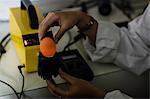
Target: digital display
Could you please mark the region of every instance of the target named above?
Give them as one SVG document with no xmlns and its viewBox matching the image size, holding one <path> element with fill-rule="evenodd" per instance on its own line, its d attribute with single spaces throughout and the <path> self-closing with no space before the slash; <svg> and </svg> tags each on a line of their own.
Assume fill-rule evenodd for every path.
<svg viewBox="0 0 150 99">
<path fill-rule="evenodd" d="M 30 34 L 21 36 L 23 37 L 23 42 L 25 47 L 30 46 L 39 45 L 39 42 L 38 33 L 34 33 L 36 34 Z"/>
</svg>

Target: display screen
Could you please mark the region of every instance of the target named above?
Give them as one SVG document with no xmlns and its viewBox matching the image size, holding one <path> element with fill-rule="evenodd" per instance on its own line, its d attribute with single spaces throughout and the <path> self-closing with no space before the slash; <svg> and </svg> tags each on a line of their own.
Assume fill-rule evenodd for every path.
<svg viewBox="0 0 150 99">
<path fill-rule="evenodd" d="M 34 33 L 36 34 L 30 34 L 21 36 L 23 37 L 23 42 L 25 47 L 30 46 L 39 45 L 39 42 L 38 33 Z"/>
</svg>

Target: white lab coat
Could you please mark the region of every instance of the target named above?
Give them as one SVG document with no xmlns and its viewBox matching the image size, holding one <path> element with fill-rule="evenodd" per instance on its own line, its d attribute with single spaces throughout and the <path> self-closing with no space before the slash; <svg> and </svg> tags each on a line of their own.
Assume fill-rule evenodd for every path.
<svg viewBox="0 0 150 99">
<path fill-rule="evenodd" d="M 100 21 L 98 22 L 99 24 L 96 37 L 96 48 L 89 44 L 88 40 L 84 42 L 85 48 L 92 61 L 98 61 L 106 63 L 113 63 L 120 67 L 121 67 L 134 73 L 138 75 L 139 75 L 145 71 L 146 70 L 150 68 L 150 4 L 143 15 L 138 17 L 128 24 L 128 28 L 122 27 L 123 28 L 119 28 L 115 25 L 113 23 Z"/>
<path fill-rule="evenodd" d="M 149 5 L 145 11 L 144 14 L 135 19 L 128 24 L 128 28 L 122 27 L 123 28 L 119 28 L 113 24 L 114 23 L 100 21 L 98 22 L 99 24 L 96 37 L 96 48 L 91 45 L 90 44 L 87 39 L 84 43 L 85 47 L 85 48 L 87 52 L 92 60 L 93 61 L 98 61 L 106 63 L 113 63 L 120 67 L 132 72 L 138 75 L 142 74 L 142 73 L 150 68 L 150 3 Z M 121 95 L 120 96 L 121 92 L 116 91 L 109 93 L 108 93 L 105 98 L 108 99 L 107 97 L 112 97 L 111 99 L 115 99 L 113 97 L 115 96 L 116 98 L 116 95 L 121 98 L 117 98 L 119 99 L 126 99 L 123 94 Z"/>
</svg>

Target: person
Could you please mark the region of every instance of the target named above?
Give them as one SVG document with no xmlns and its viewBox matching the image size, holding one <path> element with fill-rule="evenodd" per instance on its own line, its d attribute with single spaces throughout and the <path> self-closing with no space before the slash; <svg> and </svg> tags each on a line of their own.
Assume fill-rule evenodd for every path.
<svg viewBox="0 0 150 99">
<path fill-rule="evenodd" d="M 101 21 L 97 21 L 90 16 L 84 13 L 79 11 L 69 12 L 55 12 L 49 13 L 39 26 L 39 40 L 45 34 L 50 27 L 56 26 L 60 26 L 60 28 L 54 38 L 57 43 L 61 38 L 65 32 L 72 28 L 72 27 L 77 26 L 79 30 L 87 36 L 87 38 L 84 43 L 84 46 L 86 50 L 92 61 L 97 61 L 105 63 L 113 63 L 120 67 L 125 69 L 138 75 L 142 74 L 142 73 L 150 68 L 150 53 L 149 55 L 150 49 L 150 15 L 150 3 L 147 8 L 143 14 L 132 21 L 128 24 L 128 28 L 123 27 L 119 28 L 115 25 L 113 23 Z M 108 99 L 113 99 L 117 98 L 122 99 L 127 99 L 132 98 L 122 93 L 118 90 L 111 92 L 106 93 L 103 89 L 99 89 L 97 88 L 89 82 L 74 77 L 60 70 L 59 72 L 60 76 L 61 77 L 68 82 L 70 86 L 68 90 L 64 90 L 58 87 L 51 81 L 47 81 L 48 87 L 48 88 L 53 94 L 57 96 L 68 97 L 98 97 Z"/>
</svg>

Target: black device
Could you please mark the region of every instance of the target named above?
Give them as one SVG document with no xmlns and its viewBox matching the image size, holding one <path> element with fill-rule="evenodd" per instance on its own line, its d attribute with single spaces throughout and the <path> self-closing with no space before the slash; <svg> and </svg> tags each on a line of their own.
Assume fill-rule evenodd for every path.
<svg viewBox="0 0 150 99">
<path fill-rule="evenodd" d="M 55 78 L 58 74 L 59 68 L 60 68 L 65 72 L 75 77 L 80 78 L 85 80 L 90 81 L 92 80 L 94 76 L 92 71 L 88 65 L 78 51 L 79 50 L 68 50 L 70 51 L 66 51 L 55 53 L 57 54 L 53 57 L 49 57 L 51 58 L 44 57 L 40 52 L 39 59 L 38 67 L 38 71 L 39 77 L 40 75 L 43 79 L 47 80 L 45 79 L 51 79 L 53 75 Z"/>
<path fill-rule="evenodd" d="M 98 0 L 98 10 L 100 14 L 106 16 L 110 14 L 112 10 L 111 3 L 111 1 L 109 0 Z"/>
</svg>

